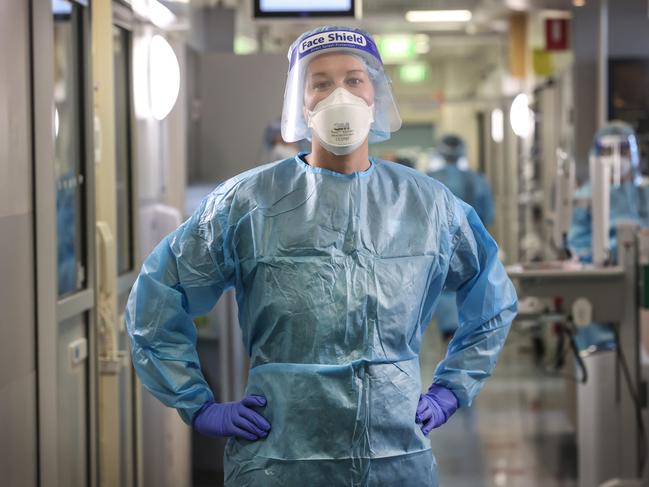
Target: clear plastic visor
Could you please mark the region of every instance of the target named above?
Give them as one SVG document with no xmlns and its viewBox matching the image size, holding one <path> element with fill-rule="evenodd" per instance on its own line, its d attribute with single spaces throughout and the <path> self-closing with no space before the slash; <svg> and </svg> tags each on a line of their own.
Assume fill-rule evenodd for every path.
<svg viewBox="0 0 649 487">
<path fill-rule="evenodd" d="M 333 48 L 319 51 L 294 62 L 288 74 L 282 114 L 282 138 L 289 143 L 312 137 L 306 121 L 307 110 L 312 110 L 317 103 L 326 97 L 339 87 L 345 88 L 351 93 L 364 99 L 370 105 L 374 105 L 374 118 L 368 138 L 370 143 L 379 142 L 389 139 L 391 134 L 401 127 L 401 118 L 392 94 L 391 84 L 377 59 L 359 50 L 350 48 Z M 319 63 L 317 72 L 309 69 L 310 64 L 321 56 L 330 56 L 331 62 Z M 371 83 L 371 91 L 364 87 L 363 83 Z M 371 97 L 369 91 L 373 92 Z"/>
</svg>

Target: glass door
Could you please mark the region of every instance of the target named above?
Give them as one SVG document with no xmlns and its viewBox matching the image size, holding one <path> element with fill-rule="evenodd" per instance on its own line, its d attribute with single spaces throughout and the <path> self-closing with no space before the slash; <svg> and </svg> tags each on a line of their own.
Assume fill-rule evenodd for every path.
<svg viewBox="0 0 649 487">
<path fill-rule="evenodd" d="M 95 257 L 94 188 L 91 100 L 92 84 L 89 66 L 89 40 L 90 20 L 88 3 L 81 0 L 53 0 L 32 3 L 32 45 L 34 125 L 34 159 L 36 256 L 39 438 L 39 485 L 92 486 L 97 485 L 95 412 L 96 404 L 95 302 L 94 261 Z"/>
</svg>

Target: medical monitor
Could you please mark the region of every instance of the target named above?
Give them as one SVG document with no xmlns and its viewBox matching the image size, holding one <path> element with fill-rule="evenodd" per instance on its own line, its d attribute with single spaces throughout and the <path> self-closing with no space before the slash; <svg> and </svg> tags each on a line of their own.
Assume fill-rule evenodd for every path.
<svg viewBox="0 0 649 487">
<path fill-rule="evenodd" d="M 355 18 L 360 11 L 360 5 L 362 0 L 254 0 L 254 17 L 259 19 L 272 18 L 278 19 L 283 18 L 310 17 L 346 17 Z"/>
</svg>

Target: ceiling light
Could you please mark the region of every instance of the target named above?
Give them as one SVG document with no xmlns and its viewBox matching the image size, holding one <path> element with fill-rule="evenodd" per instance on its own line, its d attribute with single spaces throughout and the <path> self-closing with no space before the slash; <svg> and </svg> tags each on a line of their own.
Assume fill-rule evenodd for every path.
<svg viewBox="0 0 649 487">
<path fill-rule="evenodd" d="M 468 10 L 423 10 L 419 11 L 408 11 L 405 16 L 406 20 L 410 22 L 467 22 L 471 20 L 472 16 L 471 12 Z"/>
<path fill-rule="evenodd" d="M 152 0 L 149 4 L 149 17 L 152 23 L 158 27 L 163 29 L 168 27 L 175 22 L 176 16 L 165 6 L 156 0 Z"/>
<path fill-rule="evenodd" d="M 585 5 L 586 1 L 587 0 L 573 0 L 573 6 L 578 7 L 582 7 Z"/>
</svg>

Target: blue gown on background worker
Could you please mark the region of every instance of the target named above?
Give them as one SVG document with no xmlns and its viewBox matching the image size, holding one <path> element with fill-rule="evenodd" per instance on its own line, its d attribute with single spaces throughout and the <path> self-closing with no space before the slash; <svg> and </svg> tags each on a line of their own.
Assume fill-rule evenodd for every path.
<svg viewBox="0 0 649 487">
<path fill-rule="evenodd" d="M 640 175 L 640 158 L 636 138 L 633 130 L 628 124 L 621 122 L 610 122 L 595 134 L 591 151 L 591 157 L 595 157 L 599 162 L 619 166 L 620 181 L 612 181 L 610 192 L 610 220 L 609 233 L 611 254 L 614 258 L 617 254 L 617 226 L 620 221 L 629 221 L 637 223 L 643 227 L 649 227 L 649 187 Z M 587 263 L 592 262 L 592 231 L 591 186 L 588 182 L 576 191 L 571 227 L 568 236 L 568 245 L 573 255 L 581 261 Z M 611 349 L 615 347 L 615 336 L 610 324 L 594 323 L 587 327 L 579 329 L 575 339 L 580 350 Z M 612 175 L 617 171 L 612 170 Z"/>
<path fill-rule="evenodd" d="M 461 169 L 457 166 L 460 159 L 466 156 L 466 147 L 464 142 L 460 137 L 453 135 L 445 135 L 440 141 L 438 150 L 446 162 L 443 168 L 428 174 L 432 177 L 444 184 L 454 195 L 474 208 L 485 227 L 491 225 L 494 217 L 494 205 L 492 193 L 489 185 L 483 175 L 474 171 Z M 439 329 L 443 336 L 450 337 L 458 327 L 459 319 L 455 293 L 445 291 L 440 298 L 438 305 L 434 314 Z"/>
</svg>

